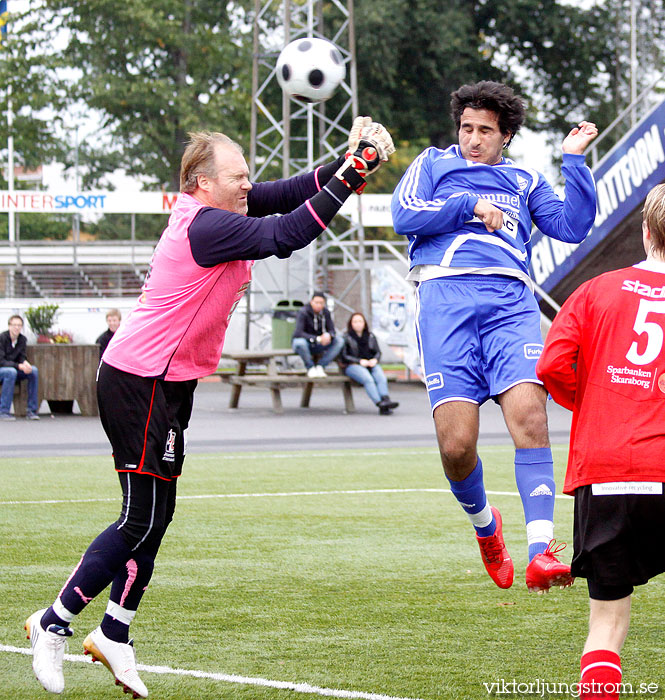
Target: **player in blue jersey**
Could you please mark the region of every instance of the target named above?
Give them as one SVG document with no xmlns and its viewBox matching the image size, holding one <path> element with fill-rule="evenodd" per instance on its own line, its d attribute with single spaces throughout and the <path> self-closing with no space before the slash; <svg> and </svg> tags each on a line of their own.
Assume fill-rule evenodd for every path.
<svg viewBox="0 0 665 700">
<path fill-rule="evenodd" d="M 582 153 L 598 133 L 595 125 L 584 120 L 567 135 L 562 144 L 565 198 L 562 202 L 541 174 L 502 156 L 525 119 L 524 101 L 507 85 L 484 81 L 459 88 L 452 96 L 451 107 L 460 142 L 446 149 L 428 148 L 413 161 L 393 194 L 392 213 L 395 230 L 409 239 L 410 278 L 417 286 L 417 337 L 444 470 L 454 494 L 474 526 L 486 570 L 500 588 L 511 587 L 515 569 L 503 541 L 501 515 L 487 500 L 477 448 L 480 405 L 491 397 L 499 403 L 515 446 L 515 476 L 524 507 L 529 555 L 526 577 L 528 590 L 543 592 L 554 585 L 571 586 L 570 568 L 557 559 L 552 548 L 555 483 L 547 426 L 546 393 L 534 370 L 543 347 L 539 311 L 528 270 L 532 224 L 551 237 L 570 243 L 582 242 L 592 226 L 596 211 L 595 185 Z"/>
</svg>

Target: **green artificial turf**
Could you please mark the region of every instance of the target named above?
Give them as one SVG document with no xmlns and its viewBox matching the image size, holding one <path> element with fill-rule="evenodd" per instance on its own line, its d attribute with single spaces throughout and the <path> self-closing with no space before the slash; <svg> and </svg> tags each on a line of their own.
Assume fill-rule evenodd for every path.
<svg viewBox="0 0 665 700">
<path fill-rule="evenodd" d="M 514 484 L 512 448 L 487 446 L 481 450 L 488 490 L 509 493 L 489 496 L 502 511 L 506 541 L 516 566 L 516 583 L 507 591 L 498 590 L 484 572 L 470 523 L 448 492 L 434 449 L 402 449 L 189 456 L 180 483 L 176 515 L 159 554 L 153 579 L 132 628 L 139 664 L 287 682 L 394 698 L 470 699 L 491 697 L 492 683 L 522 683 L 572 684 L 578 680 L 579 656 L 586 633 L 587 599 L 585 583 L 544 596 L 529 595 L 524 584 L 526 544 L 521 503 Z M 121 489 L 107 457 L 38 459 L 0 459 L 0 694 L 1 700 L 47 698 L 31 672 L 31 657 L 9 649 L 30 647 L 21 627 L 28 614 L 51 603 L 92 538 L 119 515 Z M 663 683 L 660 611 L 664 585 L 660 577 L 636 593 L 632 629 L 623 654 L 625 681 Z M 319 695 L 219 679 L 141 671 L 152 698 L 198 700 L 315 698 Z M 65 661 L 66 698 L 92 700 L 124 697 L 104 666 Z M 81 655 L 84 636 L 99 623 L 108 598 L 103 594 L 76 619 L 68 653 Z M 557 538 L 571 541 L 573 500 L 556 500 Z M 558 486 L 562 483 L 565 448 L 554 449 Z M 497 697 L 541 697 L 534 684 L 529 692 L 493 693 Z M 573 697 L 549 693 L 544 697 Z"/>
</svg>

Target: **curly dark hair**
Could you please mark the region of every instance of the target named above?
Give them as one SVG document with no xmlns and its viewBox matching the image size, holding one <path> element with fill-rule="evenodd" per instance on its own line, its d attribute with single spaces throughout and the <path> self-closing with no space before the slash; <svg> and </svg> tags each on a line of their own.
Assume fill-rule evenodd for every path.
<svg viewBox="0 0 665 700">
<path fill-rule="evenodd" d="M 451 114 L 457 130 L 459 132 L 461 121 L 461 116 L 467 106 L 473 109 L 484 109 L 497 114 L 501 133 L 513 137 L 525 121 L 526 112 L 524 100 L 514 93 L 513 89 L 504 84 L 490 81 L 481 81 L 474 84 L 467 84 L 462 86 L 451 95 Z"/>
</svg>

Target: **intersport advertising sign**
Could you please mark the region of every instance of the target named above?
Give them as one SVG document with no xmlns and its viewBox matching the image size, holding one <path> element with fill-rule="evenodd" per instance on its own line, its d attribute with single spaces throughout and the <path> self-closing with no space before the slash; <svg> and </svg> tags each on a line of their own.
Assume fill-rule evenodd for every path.
<svg viewBox="0 0 665 700">
<path fill-rule="evenodd" d="M 174 206 L 178 193 L 172 192 L 115 192 L 111 191 L 87 192 L 59 192 L 26 190 L 0 191 L 0 212 L 17 212 L 95 215 L 125 213 L 169 214 Z M 392 220 L 390 210 L 391 194 L 366 194 L 361 198 L 352 198 L 346 201 L 340 212 L 357 222 L 362 214 L 362 223 L 366 226 L 392 227 Z"/>
</svg>

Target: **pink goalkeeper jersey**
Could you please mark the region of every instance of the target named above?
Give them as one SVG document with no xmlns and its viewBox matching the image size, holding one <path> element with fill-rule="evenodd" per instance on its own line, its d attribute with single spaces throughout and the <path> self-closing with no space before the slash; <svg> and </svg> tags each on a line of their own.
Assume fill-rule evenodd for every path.
<svg viewBox="0 0 665 700">
<path fill-rule="evenodd" d="M 130 312 L 112 338 L 104 354 L 104 362 L 118 369 L 143 377 L 163 377 L 170 381 L 184 381 L 208 376 L 217 369 L 230 317 L 249 285 L 253 261 L 242 260 L 223 263 L 212 267 L 202 267 L 194 261 L 188 238 L 188 230 L 196 215 L 205 206 L 189 195 L 180 193 L 166 227 L 155 249 L 148 274 L 136 307 Z"/>
</svg>

